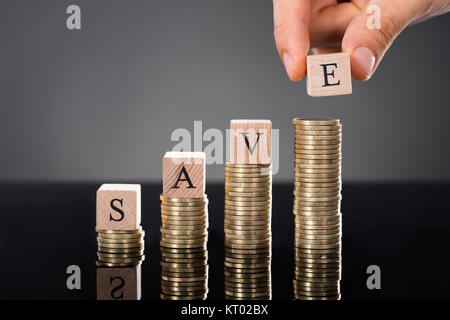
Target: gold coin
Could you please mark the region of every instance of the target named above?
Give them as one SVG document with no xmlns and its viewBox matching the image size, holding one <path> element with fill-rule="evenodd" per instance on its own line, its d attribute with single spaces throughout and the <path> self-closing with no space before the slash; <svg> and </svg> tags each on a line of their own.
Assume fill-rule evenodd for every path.
<svg viewBox="0 0 450 320">
<path fill-rule="evenodd" d="M 103 233 L 99 232 L 97 236 L 103 239 L 140 239 L 144 237 L 145 236 L 145 232 L 143 230 L 142 233 L 134 234 L 123 234 Z"/>
<path fill-rule="evenodd" d="M 205 195 L 201 196 L 203 197 L 195 198 L 189 198 L 171 197 L 167 197 L 162 194 L 160 194 L 160 200 L 166 202 L 187 202 L 191 203 L 192 202 L 203 202 L 208 201 L 207 196 Z"/>
<path fill-rule="evenodd" d="M 252 258 L 254 257 L 237 258 L 233 257 L 225 256 L 225 261 L 235 264 L 237 263 L 250 264 L 254 264 L 270 262 L 271 261 L 271 257 L 262 257 Z"/>
<path fill-rule="evenodd" d="M 341 135 L 342 131 L 342 129 L 340 128 L 335 129 L 337 130 L 308 130 L 304 128 L 295 128 L 295 134 L 302 134 L 314 136 L 319 136 L 326 135 L 324 136 L 337 135 Z"/>
<path fill-rule="evenodd" d="M 240 226 L 238 225 L 247 226 L 266 225 L 269 223 L 270 223 L 270 219 L 264 219 L 260 218 L 256 219 L 232 219 L 226 218 L 225 217 L 224 222 L 228 227 L 228 225 L 235 226 Z"/>
<path fill-rule="evenodd" d="M 317 141 L 322 141 L 337 140 L 341 140 L 341 134 L 329 135 L 309 135 L 304 133 L 306 132 L 302 131 L 297 131 L 296 129 L 295 133 L 295 137 L 296 141 L 300 140 Z"/>
<path fill-rule="evenodd" d="M 225 238 L 229 240 L 229 239 L 246 240 L 244 241 L 257 240 L 268 240 L 271 238 L 271 234 L 270 233 L 258 235 L 244 235 L 246 236 L 230 234 L 229 233 L 225 233 Z"/>
<path fill-rule="evenodd" d="M 251 293 L 262 293 L 269 294 L 271 291 L 271 286 L 262 287 L 250 288 L 245 288 L 229 286 L 225 285 L 225 289 L 226 291 L 230 291 L 236 293 L 244 293 L 242 294 Z"/>
<path fill-rule="evenodd" d="M 183 207 L 189 207 L 202 208 L 206 208 L 208 204 L 208 201 L 198 202 L 189 202 L 185 201 L 185 202 L 180 201 L 174 202 L 168 202 L 162 201 L 161 204 L 170 207 L 176 207 L 174 208 Z"/>
<path fill-rule="evenodd" d="M 171 260 L 175 260 L 175 259 L 183 261 L 186 260 L 190 261 L 191 260 L 195 261 L 198 260 L 203 260 L 207 261 L 208 257 L 208 255 L 206 251 L 202 251 L 204 252 L 194 253 L 166 253 L 162 252 L 161 255 L 161 259 L 166 261 L 167 259 Z"/>
<path fill-rule="evenodd" d="M 259 230 L 266 230 L 270 231 L 270 225 L 268 224 L 247 225 L 237 224 L 233 224 L 227 223 L 225 222 L 224 228 L 230 230 L 252 231 Z"/>
<path fill-rule="evenodd" d="M 108 262 L 96 261 L 96 265 L 99 267 L 104 267 L 113 268 L 124 267 L 135 266 L 141 264 L 142 261 L 133 262 L 127 263 L 112 263 Z"/>
<path fill-rule="evenodd" d="M 257 217 L 262 218 L 267 217 L 268 219 L 271 215 L 269 210 L 248 211 L 238 210 L 238 211 L 226 209 L 224 211 L 225 213 L 225 217 L 232 219 L 233 218 L 243 218 L 248 216 L 249 217 Z"/>
<path fill-rule="evenodd" d="M 299 248 L 312 249 L 323 249 L 340 248 L 340 242 L 331 244 L 310 244 L 302 242 L 295 241 L 295 246 Z"/>
<path fill-rule="evenodd" d="M 206 250 L 206 243 L 200 245 L 195 243 L 193 244 L 189 244 L 185 243 L 181 244 L 177 243 L 169 243 L 165 241 L 160 241 L 160 246 L 168 248 L 184 249 L 189 248 L 201 248 L 205 250 Z"/>
<path fill-rule="evenodd" d="M 341 258 L 327 259 L 319 259 L 299 257 L 296 256 L 295 260 L 296 264 L 300 262 L 299 266 L 311 266 L 316 265 L 318 266 L 323 265 L 327 265 L 331 264 L 334 266 L 340 266 L 341 262 Z"/>
<path fill-rule="evenodd" d="M 181 289 L 191 287 L 196 287 L 200 286 L 203 287 L 207 287 L 208 282 L 206 281 L 208 280 L 207 277 L 205 279 L 198 281 L 188 281 L 190 282 L 182 281 L 169 281 L 161 279 L 161 285 L 163 285 L 167 287 L 169 287 L 169 286 L 174 288 L 177 287 Z"/>
<path fill-rule="evenodd" d="M 326 202 L 333 202 L 341 200 L 341 195 L 336 195 L 338 196 L 327 196 L 323 197 L 299 196 L 295 199 L 298 201 L 302 201 L 300 202 L 305 203 Z"/>
<path fill-rule="evenodd" d="M 225 204 L 227 205 L 240 207 L 243 206 L 247 208 L 250 207 L 267 207 L 271 205 L 271 200 L 269 199 L 265 199 L 262 201 L 234 201 L 225 199 Z"/>
<path fill-rule="evenodd" d="M 229 237 L 226 233 L 225 238 L 225 243 L 228 244 L 243 244 L 258 245 L 262 245 L 264 244 L 269 245 L 271 242 L 271 238 L 259 239 L 242 239 Z"/>
<path fill-rule="evenodd" d="M 95 227 L 95 231 L 98 233 L 117 234 L 135 234 L 140 233 L 142 232 L 142 228 L 140 225 L 137 229 L 133 230 L 108 230 L 96 228 Z"/>
<path fill-rule="evenodd" d="M 162 217 L 161 219 L 163 226 L 168 225 L 173 225 L 190 226 L 195 225 L 199 226 L 199 229 L 201 226 L 205 226 L 207 223 L 208 222 L 204 220 L 206 219 L 196 220 L 183 220 L 167 219 Z"/>
<path fill-rule="evenodd" d="M 302 157 L 303 154 L 310 155 L 320 155 L 318 156 L 327 155 L 333 155 L 340 154 L 339 152 L 325 153 L 319 154 L 303 152 L 297 153 L 297 151 L 294 158 L 295 160 L 295 164 L 297 167 L 304 168 L 329 168 L 340 167 L 342 163 L 341 159 L 337 158 L 331 159 L 306 159 Z"/>
<path fill-rule="evenodd" d="M 271 209 L 271 205 L 261 206 L 234 206 L 227 204 L 225 204 L 225 209 L 235 211 L 254 211 L 252 212 L 261 211 L 269 211 L 269 213 Z"/>
<path fill-rule="evenodd" d="M 225 186 L 225 191 L 228 192 L 250 192 L 248 193 L 255 192 L 271 192 L 271 186 L 267 187 L 254 188 L 252 187 L 237 187 Z"/>
<path fill-rule="evenodd" d="M 309 192 L 301 191 L 297 189 L 298 190 L 294 190 L 294 195 L 299 197 L 302 198 L 310 198 L 314 199 L 323 198 L 330 198 L 335 197 L 341 194 L 340 191 L 320 192 Z"/>
<path fill-rule="evenodd" d="M 206 252 L 208 251 L 204 248 L 198 247 L 200 248 L 170 248 L 162 247 L 160 248 L 162 256 L 163 255 L 166 254 L 186 254 L 201 253 Z"/>
<path fill-rule="evenodd" d="M 137 258 L 142 256 L 143 254 L 143 252 L 125 253 L 107 253 L 97 252 L 97 255 L 100 261 L 101 260 L 113 259 L 122 258 Z"/>
<path fill-rule="evenodd" d="M 270 270 L 262 273 L 251 274 L 235 273 L 224 270 L 224 275 L 225 281 L 229 286 L 238 287 L 253 287 L 271 285 L 271 275 Z"/>
<path fill-rule="evenodd" d="M 141 243 L 143 243 L 143 239 L 142 238 L 134 239 L 127 239 L 119 238 L 121 239 L 103 238 L 97 237 L 97 242 L 100 244 L 106 244 L 110 245 L 121 244 L 134 244 L 138 245 Z"/>
<path fill-rule="evenodd" d="M 143 254 L 144 252 L 144 247 L 143 243 L 140 247 L 134 248 L 114 248 L 104 247 L 98 246 L 97 251 L 102 253 L 117 254 L 121 254 L 138 253 Z"/>
<path fill-rule="evenodd" d="M 340 151 L 341 149 L 341 144 L 333 145 L 316 145 L 300 144 L 296 144 L 295 142 L 294 146 L 295 150 L 333 150 Z"/>
<path fill-rule="evenodd" d="M 247 298 L 256 298 L 267 297 L 268 294 L 266 292 L 260 293 L 256 293 L 248 292 L 244 293 L 240 292 L 234 292 L 227 290 L 225 290 L 225 295 L 236 297 Z"/>
<path fill-rule="evenodd" d="M 299 182 L 294 182 L 295 186 L 299 186 L 302 188 L 336 188 L 340 189 L 341 187 L 341 182 L 320 183 L 315 183 Z"/>
<path fill-rule="evenodd" d="M 227 288 L 231 291 L 233 291 L 233 288 L 259 288 L 263 289 L 270 290 L 271 286 L 271 281 L 258 282 L 254 283 L 245 283 L 233 282 L 225 280 L 224 282 L 225 286 L 225 288 Z"/>
<path fill-rule="evenodd" d="M 244 172 L 238 171 L 240 172 L 228 171 L 229 170 L 225 171 L 225 178 L 237 178 L 241 179 L 246 178 L 257 178 L 272 179 L 272 172 L 270 171 L 265 171 L 261 172 L 261 170 L 260 170 L 256 172 Z"/>
<path fill-rule="evenodd" d="M 311 205 L 311 203 L 301 201 L 294 199 L 294 212 L 296 211 L 300 212 L 303 211 L 315 212 L 330 211 L 339 211 L 340 209 L 340 204 L 338 203 L 333 204 L 329 206 Z"/>
<path fill-rule="evenodd" d="M 183 215 L 167 215 L 162 213 L 161 216 L 161 218 L 169 220 L 173 220 L 180 221 L 180 220 L 185 221 L 203 221 L 205 224 L 209 216 L 205 215 L 201 216 L 202 215 L 196 216 L 198 215 L 193 216 Z"/>
<path fill-rule="evenodd" d="M 339 228 L 328 230 L 311 230 L 299 228 L 298 228 L 295 230 L 296 234 L 303 235 L 325 235 L 340 234 L 341 232 L 341 228 Z"/>
<path fill-rule="evenodd" d="M 334 146 L 335 148 L 341 146 L 342 142 L 342 139 L 337 138 L 333 140 L 310 140 L 297 137 L 295 137 L 294 146 L 295 147 L 300 147 L 305 145 L 320 146 Z"/>
<path fill-rule="evenodd" d="M 205 260 L 197 262 L 181 263 L 174 263 L 170 262 L 160 261 L 160 265 L 167 271 L 167 270 L 178 269 L 182 269 L 182 271 L 177 271 L 180 272 L 186 272 L 183 270 L 193 269 L 207 266 L 207 262 L 208 261 Z"/>
<path fill-rule="evenodd" d="M 316 245 L 325 245 L 338 244 L 341 242 L 341 238 L 340 237 L 331 239 L 308 239 L 295 237 L 296 244 L 297 243 L 299 243 L 307 245 L 307 244 Z"/>
<path fill-rule="evenodd" d="M 305 187 L 302 185 L 297 185 L 299 186 L 298 191 L 307 194 L 318 194 L 316 193 L 328 194 L 333 192 L 335 193 L 339 193 L 341 190 L 340 186 L 331 187 L 325 188 L 321 188 L 317 187 L 311 188 Z"/>
<path fill-rule="evenodd" d="M 269 192 L 255 192 L 251 193 L 245 192 L 227 192 L 226 190 L 225 194 L 226 196 L 231 197 L 246 197 L 250 198 L 255 197 L 266 197 L 270 198 L 271 197 L 271 193 Z"/>
<path fill-rule="evenodd" d="M 166 281 L 181 282 L 195 282 L 202 281 L 208 278 L 208 275 L 206 274 L 201 276 L 195 277 L 171 277 L 163 275 L 161 275 L 161 279 Z"/>
<path fill-rule="evenodd" d="M 118 264 L 127 263 L 136 263 L 136 264 L 146 259 L 144 255 L 142 256 L 138 257 L 124 258 L 126 257 L 116 258 L 111 258 L 99 259 L 99 261 L 109 263 L 120 263 Z"/>
<path fill-rule="evenodd" d="M 254 188 L 269 188 L 271 184 L 270 182 L 233 182 L 225 181 L 225 185 L 227 189 L 228 187 L 243 188 L 247 188 L 245 187 Z"/>
<path fill-rule="evenodd" d="M 266 167 L 271 167 L 271 165 L 270 163 L 266 164 L 261 163 L 257 164 L 249 163 L 236 163 L 228 162 L 228 160 L 225 164 L 225 167 L 232 168 L 238 167 L 241 168 L 245 168 L 249 167 L 253 168 Z"/>
<path fill-rule="evenodd" d="M 161 240 L 169 242 L 171 242 L 171 240 L 194 240 L 203 241 L 207 241 L 208 237 L 207 235 L 203 236 L 169 236 L 171 237 L 165 236 L 161 236 Z"/>
<path fill-rule="evenodd" d="M 200 246 L 204 244 L 206 239 L 194 239 L 190 240 L 182 239 L 174 239 L 162 238 L 161 241 L 167 244 L 199 244 Z"/>
<path fill-rule="evenodd" d="M 248 202 L 258 202 L 271 201 L 271 197 L 270 196 L 262 197 L 245 197 L 233 196 L 229 196 L 225 195 L 225 200 L 230 201 L 243 202 L 247 203 Z"/>
<path fill-rule="evenodd" d="M 161 227 L 160 230 L 161 234 L 167 235 L 182 236 L 194 236 L 207 234 L 207 231 L 203 229 L 191 231 L 185 230 L 168 230 Z"/>
<path fill-rule="evenodd" d="M 241 236 L 250 236 L 267 235 L 271 235 L 271 232 L 269 231 L 264 230 L 260 231 L 243 231 L 229 230 L 225 230 L 225 233 L 232 235 Z"/>
<path fill-rule="evenodd" d="M 194 217 L 192 216 L 198 217 L 203 216 L 207 216 L 208 212 L 207 210 L 197 211 L 170 211 L 163 209 L 161 209 L 161 213 L 168 216 L 172 216 L 176 217 L 181 216 L 181 217 L 186 216 Z"/>
<path fill-rule="evenodd" d="M 340 167 L 330 168 L 312 168 L 314 169 L 302 167 L 297 167 L 296 169 L 295 167 L 295 172 L 299 173 L 300 175 L 309 174 L 315 174 L 313 175 L 320 174 L 332 174 L 341 173 L 341 169 Z"/>
<path fill-rule="evenodd" d="M 295 174 L 294 182 L 305 183 L 341 183 L 341 181 L 340 177 L 326 178 L 311 178 L 302 176 Z"/>
<path fill-rule="evenodd" d="M 232 268 L 259 268 L 270 267 L 271 263 L 270 261 L 266 262 L 258 263 L 233 263 L 228 261 L 224 261 L 224 265 L 227 267 Z"/>
<path fill-rule="evenodd" d="M 243 244 L 231 243 L 226 243 L 225 246 L 228 247 L 238 249 L 257 249 L 271 247 L 271 243 L 251 244 L 247 244 L 241 243 Z"/>
<path fill-rule="evenodd" d="M 295 126 L 299 125 L 300 126 L 307 126 L 305 127 L 314 126 L 340 126 L 340 120 L 338 119 L 307 119 L 295 118 L 291 121 Z"/>
<path fill-rule="evenodd" d="M 305 234 L 301 234 L 300 232 L 299 237 L 300 238 L 314 240 L 334 239 L 340 239 L 341 237 L 340 233 L 336 234 L 323 235 L 317 234 L 318 235 Z"/>
<path fill-rule="evenodd" d="M 98 241 L 98 247 L 107 248 L 138 248 L 144 244 L 142 241 L 130 243 L 112 243 L 100 241 Z"/>
<path fill-rule="evenodd" d="M 199 211 L 203 211 L 207 210 L 207 206 L 199 206 L 197 207 L 193 206 L 187 207 L 189 206 L 168 206 L 164 204 L 161 204 L 161 209 L 164 210 L 172 212 L 191 212 L 191 211 L 195 212 Z"/>
<path fill-rule="evenodd" d="M 199 225 L 191 225 L 187 226 L 179 225 L 164 225 L 161 227 L 165 230 L 172 231 L 179 231 L 188 233 L 195 232 L 206 232 L 208 228 L 207 225 L 203 226 Z"/>
<path fill-rule="evenodd" d="M 271 176 L 253 177 L 234 177 L 226 176 L 225 179 L 225 181 L 232 183 L 271 183 L 272 179 L 271 180 Z"/>
<path fill-rule="evenodd" d="M 162 300 L 204 300 L 207 298 L 207 294 L 205 294 L 197 296 L 176 296 L 168 295 L 162 293 L 161 292 L 160 297 Z"/>
<path fill-rule="evenodd" d="M 306 254 L 318 256 L 332 255 L 341 254 L 341 252 L 340 250 L 332 249 L 311 249 L 301 248 L 297 248 L 295 252 L 297 254 Z"/>
<path fill-rule="evenodd" d="M 207 290 L 207 286 L 202 285 L 198 286 L 181 287 L 177 286 L 173 286 L 161 285 L 162 291 L 165 292 L 176 292 L 183 293 L 188 292 L 203 291 L 203 292 Z"/>
</svg>

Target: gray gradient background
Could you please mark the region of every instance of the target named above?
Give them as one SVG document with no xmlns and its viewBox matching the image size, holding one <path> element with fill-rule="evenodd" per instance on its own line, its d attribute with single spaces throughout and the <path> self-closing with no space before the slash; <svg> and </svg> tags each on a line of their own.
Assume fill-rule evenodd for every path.
<svg viewBox="0 0 450 320">
<path fill-rule="evenodd" d="M 203 128 L 227 129 L 232 118 L 266 118 L 272 120 L 274 128 L 280 128 L 280 173 L 274 178 L 281 182 L 291 179 L 293 167 L 293 129 L 291 123 L 293 117 L 337 117 L 343 121 L 343 178 L 347 181 L 391 181 L 446 180 L 450 178 L 449 111 L 450 88 L 448 79 L 450 72 L 449 16 L 443 16 L 409 28 L 401 35 L 386 56 L 374 77 L 367 83 L 353 82 L 353 95 L 312 99 L 306 94 L 305 81 L 294 83 L 288 81 L 274 45 L 272 19 L 272 2 L 268 0 L 251 0 L 67 1 L 42 1 L 0 0 L 0 181 L 159 181 L 161 176 L 161 160 L 163 153 L 175 145 L 169 138 L 175 128 L 193 129 L 193 120 L 203 120 Z M 66 9 L 69 4 L 79 4 L 82 10 L 82 31 L 66 30 Z M 207 178 L 211 181 L 223 179 L 223 165 L 214 165 L 207 168 Z"/>
</svg>

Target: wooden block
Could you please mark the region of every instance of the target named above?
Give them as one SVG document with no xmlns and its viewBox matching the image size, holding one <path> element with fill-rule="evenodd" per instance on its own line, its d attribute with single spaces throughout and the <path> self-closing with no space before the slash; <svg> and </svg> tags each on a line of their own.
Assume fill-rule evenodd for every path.
<svg viewBox="0 0 450 320">
<path fill-rule="evenodd" d="M 163 195 L 167 197 L 192 198 L 200 198 L 204 196 L 205 190 L 205 152 L 167 152 L 163 158 Z"/>
<path fill-rule="evenodd" d="M 230 127 L 230 163 L 255 164 L 270 164 L 272 160 L 272 124 L 270 120 L 231 120 Z"/>
<path fill-rule="evenodd" d="M 97 190 L 97 203 L 96 228 L 106 230 L 135 230 L 140 226 L 141 220 L 141 186 L 138 184 L 104 184 Z"/>
<path fill-rule="evenodd" d="M 336 53 L 334 54 L 313 55 L 307 56 L 307 91 L 309 95 L 313 97 L 338 95 L 351 94 L 352 92 L 350 57 L 348 53 Z"/>
<path fill-rule="evenodd" d="M 141 300 L 141 266 L 140 264 L 134 267 L 118 268 L 97 268 L 97 300 Z"/>
</svg>

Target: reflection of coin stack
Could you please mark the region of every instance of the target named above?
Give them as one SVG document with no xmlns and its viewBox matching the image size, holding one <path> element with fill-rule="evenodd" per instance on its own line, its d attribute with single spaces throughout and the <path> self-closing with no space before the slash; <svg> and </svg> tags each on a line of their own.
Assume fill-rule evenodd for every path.
<svg viewBox="0 0 450 320">
<path fill-rule="evenodd" d="M 110 184 L 103 184 L 97 192 L 97 238 L 98 248 L 96 265 L 102 267 L 119 267 L 134 266 L 140 263 L 145 259 L 144 252 L 144 232 L 140 225 L 140 218 L 141 214 L 140 203 L 140 194 L 141 190 L 140 185 Z"/>
<path fill-rule="evenodd" d="M 205 162 L 204 153 L 167 152 L 163 161 L 163 193 L 160 197 L 161 201 L 161 218 L 162 222 L 161 233 L 161 265 L 162 269 L 161 282 L 161 298 L 165 300 L 195 300 L 206 299 L 207 295 L 208 268 L 207 259 L 208 214 L 207 210 L 208 200 L 204 192 L 204 170 Z"/>
<path fill-rule="evenodd" d="M 341 215 L 340 211 L 341 187 L 341 125 L 339 120 L 308 120 L 294 119 L 293 123 L 295 127 L 295 186 L 294 197 L 295 231 L 295 267 L 294 292 L 296 299 L 309 300 L 329 299 L 331 300 L 340 299 L 341 255 Z"/>
<path fill-rule="evenodd" d="M 224 264 L 225 286 L 225 298 L 231 300 L 271 299 L 271 171 L 270 154 L 262 154 L 263 150 L 270 150 L 271 138 L 271 121 L 259 120 L 231 120 L 231 163 L 226 163 L 225 170 L 225 216 L 224 220 L 225 236 L 225 260 Z M 257 158 L 250 161 L 254 151 Z"/>
<path fill-rule="evenodd" d="M 107 267 L 97 268 L 97 300 L 141 300 L 141 264 L 138 265 L 130 267 L 109 268 Z"/>
</svg>

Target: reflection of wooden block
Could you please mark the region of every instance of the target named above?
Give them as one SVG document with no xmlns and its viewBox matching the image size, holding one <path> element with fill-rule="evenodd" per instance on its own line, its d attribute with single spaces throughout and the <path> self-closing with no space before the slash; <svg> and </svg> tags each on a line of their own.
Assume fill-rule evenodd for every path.
<svg viewBox="0 0 450 320">
<path fill-rule="evenodd" d="M 140 226 L 141 220 L 141 186 L 137 184 L 104 184 L 97 190 L 97 205 L 96 228 L 106 230 L 135 230 Z"/>
<path fill-rule="evenodd" d="M 164 155 L 163 162 L 163 195 L 167 197 L 194 198 L 199 198 L 204 196 L 205 190 L 205 153 L 201 152 L 168 152 Z"/>
<path fill-rule="evenodd" d="M 134 267 L 118 268 L 97 268 L 97 300 L 141 300 L 141 266 L 140 264 Z"/>
<path fill-rule="evenodd" d="M 338 95 L 351 94 L 352 92 L 351 74 L 350 61 L 350 57 L 348 53 L 336 53 L 334 54 L 313 55 L 307 56 L 307 91 L 309 95 L 313 97 Z"/>
<path fill-rule="evenodd" d="M 271 163 L 272 153 L 272 124 L 270 120 L 231 120 L 230 127 L 230 162 L 233 163 L 258 164 L 267 164 Z"/>
</svg>

